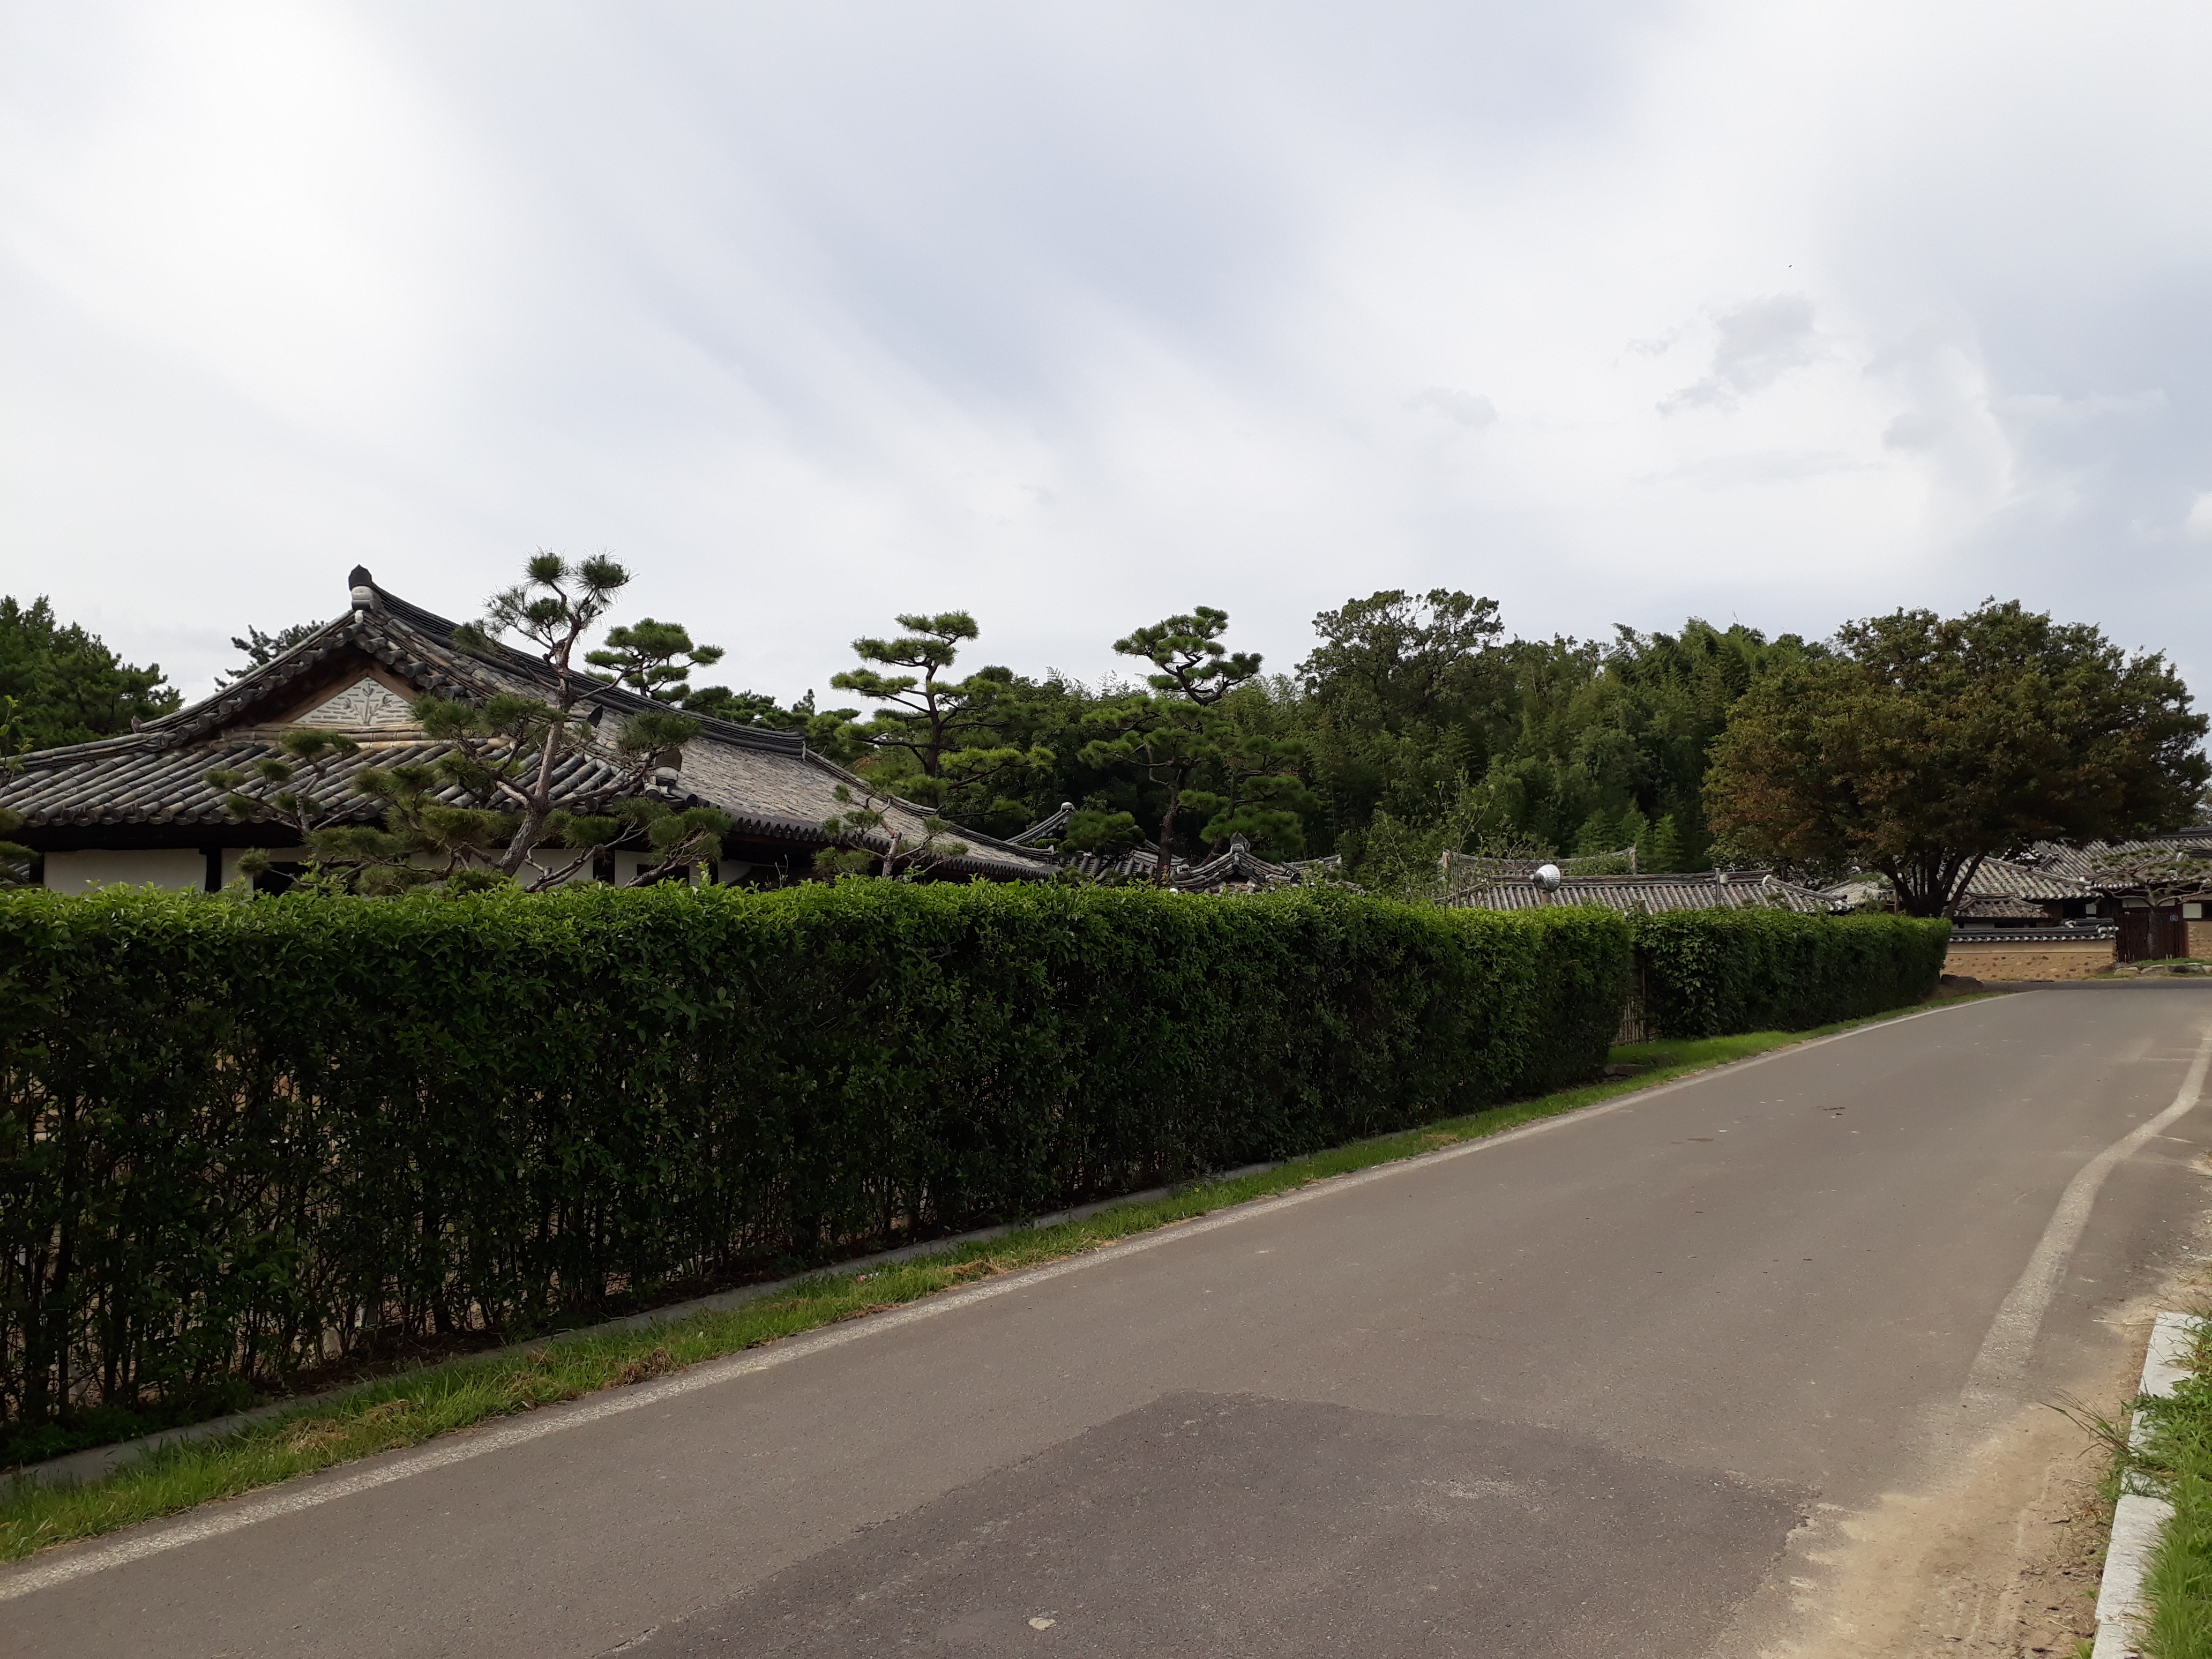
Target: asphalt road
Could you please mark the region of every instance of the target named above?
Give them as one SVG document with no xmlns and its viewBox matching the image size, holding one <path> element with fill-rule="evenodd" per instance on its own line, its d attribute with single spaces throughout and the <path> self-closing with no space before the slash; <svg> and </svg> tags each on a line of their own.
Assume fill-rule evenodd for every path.
<svg viewBox="0 0 2212 1659">
<path fill-rule="evenodd" d="M 605 1414 L 603 1396 L 524 1419 L 536 1437 L 442 1465 L 418 1449 L 296 1483 L 295 1496 L 343 1495 L 9 1597 L 24 1576 L 113 1546 L 77 1546 L 1 1574 L 0 1652 L 43 1656 L 459 1656 L 477 1659 L 947 1656 L 1708 1656 L 1784 1606 L 1790 1533 L 1820 1504 L 1855 1509 L 1923 1477 L 1953 1440 L 2112 1350 L 2102 1317 L 2172 1264 L 2199 1212 L 2211 1110 L 2189 1112 L 2112 1165 L 2073 1249 L 2061 1218 L 2047 1310 L 2022 1279 L 2079 1171 L 2172 1103 L 2212 1027 L 2212 988 L 2179 984 L 2047 989 L 1945 1010 L 1781 1054 L 1500 1142 L 1355 1179 L 909 1312 L 842 1325 L 757 1367 Z M 155 1546 L 180 1535 L 173 1522 L 123 1536 Z"/>
</svg>

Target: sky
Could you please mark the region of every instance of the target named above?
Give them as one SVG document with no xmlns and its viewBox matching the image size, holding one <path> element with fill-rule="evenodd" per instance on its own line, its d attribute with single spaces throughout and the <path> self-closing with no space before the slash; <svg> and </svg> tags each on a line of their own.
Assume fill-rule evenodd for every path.
<svg viewBox="0 0 2212 1659">
<path fill-rule="evenodd" d="M 613 553 L 637 573 L 620 614 L 680 621 L 730 653 L 711 678 L 788 698 L 817 687 L 899 611 L 969 609 L 983 627 L 973 660 L 1097 678 L 1127 629 L 1203 603 L 1231 612 L 1231 641 L 1287 671 L 1310 647 L 1313 615 L 1384 587 L 1490 594 L 1521 635 L 1674 629 L 1687 616 L 1821 636 L 1846 617 L 2012 597 L 2171 657 L 2212 696 L 2212 7 L 2189 2 L 1445 0 L 596 0 L 0 1 L 0 593 L 38 595 L 197 696 L 235 659 L 231 635 L 337 614 L 354 563 L 418 605 L 465 617 L 535 550 Z"/>
</svg>

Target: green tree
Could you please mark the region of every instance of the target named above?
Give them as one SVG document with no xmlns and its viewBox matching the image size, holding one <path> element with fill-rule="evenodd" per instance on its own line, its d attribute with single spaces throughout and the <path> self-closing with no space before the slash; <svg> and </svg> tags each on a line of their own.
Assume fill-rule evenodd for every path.
<svg viewBox="0 0 2212 1659">
<path fill-rule="evenodd" d="M 0 808 L 0 889 L 27 885 L 37 855 L 31 848 L 4 838 L 21 830 L 27 823 L 22 815 L 9 809 Z"/>
<path fill-rule="evenodd" d="M 1310 694 L 1331 708 L 1395 729 L 1415 720 L 1437 721 L 1463 714 L 1490 693 L 1488 654 L 1504 631 L 1495 600 L 1437 588 L 1416 598 L 1401 590 L 1382 591 L 1314 618 L 1320 642 L 1297 668 Z"/>
<path fill-rule="evenodd" d="M 1715 749 L 1705 792 L 1715 830 L 1759 855 L 1815 869 L 1871 868 L 1887 877 L 1908 915 L 1946 915 L 1983 861 L 2043 839 L 2077 844 L 2177 827 L 2188 821 L 2212 770 L 2198 750 L 2208 724 L 2160 653 L 2127 655 L 2090 624 L 2059 624 L 2014 602 L 1990 602 L 1960 618 L 1909 610 L 1850 623 L 1838 631 L 1836 656 L 1805 659 L 1753 684 Z"/>
<path fill-rule="evenodd" d="M 28 715 L 19 696 L 0 694 L 0 776 L 20 773 L 23 769 L 23 757 L 37 747 L 30 733 Z"/>
<path fill-rule="evenodd" d="M 1091 712 L 1090 724 L 1105 732 L 1084 746 L 1084 759 L 1094 766 L 1125 768 L 1141 775 L 1163 794 L 1154 881 L 1164 884 L 1170 880 L 1177 818 L 1186 807 L 1212 815 L 1198 836 L 1201 842 L 1226 837 L 1234 821 L 1231 798 L 1197 786 L 1207 769 L 1235 779 L 1243 796 L 1256 804 L 1297 788 L 1295 776 L 1266 769 L 1289 760 L 1290 745 L 1241 727 L 1225 702 L 1259 677 L 1261 659 L 1256 653 L 1230 653 L 1219 639 L 1229 623 L 1226 611 L 1202 606 L 1143 628 L 1115 642 L 1115 651 L 1150 663 L 1146 692 L 1130 692 Z"/>
<path fill-rule="evenodd" d="M 1296 688 L 1280 678 L 1272 682 L 1261 677 L 1231 691 L 1219 702 L 1209 728 L 1214 751 L 1198 774 L 1195 787 L 1182 791 L 1182 809 L 1206 815 L 1198 837 L 1216 853 L 1227 851 L 1231 837 L 1240 836 L 1261 856 L 1295 858 L 1305 850 L 1303 817 L 1318 805 L 1299 775 L 1307 760 L 1307 743 L 1297 726 Z"/>
<path fill-rule="evenodd" d="M 360 752 L 360 744 L 344 734 L 316 728 L 300 728 L 284 733 L 278 740 L 277 751 L 243 769 L 214 768 L 202 775 L 206 786 L 222 796 L 226 810 L 239 822 L 276 822 L 292 832 L 304 846 L 311 846 L 316 835 L 338 823 L 353 805 L 351 791 L 337 782 L 337 769 Z M 257 876 L 270 864 L 270 855 L 257 849 L 240 860 L 246 875 Z"/>
<path fill-rule="evenodd" d="M 1419 605 L 1389 592 L 1317 619 L 1328 647 L 1304 664 L 1316 789 L 1328 804 L 1328 829 L 1359 881 L 1369 882 L 1366 847 L 1388 815 L 1393 868 L 1404 861 L 1401 848 L 1442 832 L 1449 815 L 1462 852 L 1480 838 L 1505 836 L 1577 851 L 1615 851 L 1635 842 L 1634 823 L 1674 819 L 1678 860 L 1696 860 L 1709 848 L 1700 793 L 1709 751 L 1736 700 L 1760 676 L 1820 650 L 1789 635 L 1775 640 L 1739 625 L 1721 630 L 1693 617 L 1675 635 L 1617 629 L 1613 641 L 1502 640 L 1492 606 L 1462 594 L 1433 593 Z"/>
<path fill-rule="evenodd" d="M 823 874 L 874 874 L 886 878 L 924 874 L 946 860 L 966 853 L 969 846 L 951 836 L 951 825 L 936 815 L 922 817 L 920 835 L 896 826 L 890 817 L 896 804 L 891 797 L 863 786 L 857 794 L 846 783 L 836 785 L 833 793 L 843 810 L 823 821 L 823 830 L 836 839 L 838 845 L 815 856 L 814 870 Z"/>
<path fill-rule="evenodd" d="M 1145 838 L 1133 814 L 1127 811 L 1108 811 L 1092 807 L 1073 811 L 1054 845 L 1060 850 L 1113 859 L 1134 849 Z"/>
<path fill-rule="evenodd" d="M 0 695 L 15 700 L 9 717 L 17 744 L 41 750 L 121 733 L 141 721 L 173 712 L 181 705 L 181 695 L 166 684 L 158 665 L 138 667 L 124 663 L 96 637 L 78 625 L 58 623 L 46 597 L 22 606 L 13 597 L 0 597 Z"/>
<path fill-rule="evenodd" d="M 817 715 L 811 690 L 787 708 L 778 703 L 774 697 L 750 690 L 737 691 L 727 686 L 710 686 L 689 690 L 679 704 L 684 712 L 737 725 L 807 732 Z M 857 718 L 857 710 L 839 711 L 840 724 Z"/>
<path fill-rule="evenodd" d="M 1440 588 L 1419 596 L 1388 589 L 1315 617 L 1318 646 L 1298 665 L 1308 749 L 1330 837 L 1357 858 L 1364 833 L 1379 811 L 1397 821 L 1392 835 L 1438 822 L 1439 802 L 1455 800 L 1462 777 L 1483 775 L 1492 752 L 1512 732 L 1511 658 L 1499 642 L 1503 631 L 1495 601 Z"/>
<path fill-rule="evenodd" d="M 659 702 L 687 704 L 691 690 L 688 680 L 692 669 L 714 665 L 726 653 L 722 647 L 695 645 L 685 626 L 646 618 L 634 624 L 610 628 L 602 647 L 586 653 L 585 661 L 592 665 L 592 678 L 603 683 L 624 687 Z"/>
<path fill-rule="evenodd" d="M 1000 710 L 1013 677 L 1008 670 L 991 667 L 955 681 L 948 676 L 963 643 L 979 637 L 979 626 L 965 611 L 938 615 L 907 614 L 895 619 L 907 633 L 894 638 L 862 637 L 852 643 L 864 666 L 833 675 L 830 684 L 879 704 L 866 722 L 846 721 L 839 734 L 880 757 L 870 776 L 935 808 L 943 809 L 958 790 L 973 793 L 1000 784 L 1012 775 L 1051 764 L 1050 750 L 1001 741 L 994 714 Z M 885 674 L 881 668 L 904 669 L 904 673 Z"/>
<path fill-rule="evenodd" d="M 559 805 L 561 763 L 574 752 L 601 747 L 589 721 L 577 713 L 595 682 L 578 660 L 580 646 L 631 579 L 624 567 L 604 553 L 573 562 L 543 550 L 526 562 L 523 581 L 491 597 L 483 622 L 455 630 L 455 642 L 466 649 L 488 650 L 494 637 L 510 631 L 537 649 L 554 674 L 550 698 L 502 694 L 476 706 L 424 699 L 416 706 L 428 734 L 453 745 L 438 763 L 446 777 L 479 801 L 511 815 L 514 823 L 497 865 L 500 874 L 519 878 L 542 842 L 552 838 L 575 854 L 564 869 L 540 873 L 544 883 L 565 879 L 617 836 L 600 836 L 611 820 Z M 625 720 L 613 745 L 618 778 L 605 795 L 630 795 L 662 758 L 673 754 L 698 732 L 697 721 L 678 713 L 641 713 Z"/>
<path fill-rule="evenodd" d="M 319 630 L 324 625 L 314 622 L 289 625 L 272 635 L 249 624 L 246 636 L 232 636 L 231 644 L 246 656 L 246 663 L 242 668 L 217 674 L 214 683 L 218 690 L 240 681 L 254 669 L 267 665 Z"/>
</svg>

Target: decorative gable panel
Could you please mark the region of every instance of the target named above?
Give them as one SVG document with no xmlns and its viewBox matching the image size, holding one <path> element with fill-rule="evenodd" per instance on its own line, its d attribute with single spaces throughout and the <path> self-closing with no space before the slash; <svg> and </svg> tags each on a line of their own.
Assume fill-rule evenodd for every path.
<svg viewBox="0 0 2212 1659">
<path fill-rule="evenodd" d="M 295 723 L 312 726 L 404 730 L 414 730 L 418 723 L 407 702 L 377 679 L 365 676 L 295 719 Z"/>
</svg>

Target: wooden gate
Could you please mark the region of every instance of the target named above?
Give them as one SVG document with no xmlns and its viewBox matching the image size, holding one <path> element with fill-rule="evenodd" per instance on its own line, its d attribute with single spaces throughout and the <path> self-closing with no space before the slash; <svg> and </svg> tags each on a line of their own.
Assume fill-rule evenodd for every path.
<svg viewBox="0 0 2212 1659">
<path fill-rule="evenodd" d="M 2116 945 L 2116 960 L 2124 963 L 2183 957 L 2188 954 L 2187 930 L 2179 902 L 2168 902 L 2142 909 L 2123 908 L 2118 920 L 2118 934 Z"/>
</svg>

